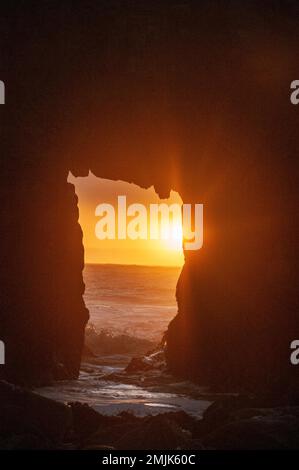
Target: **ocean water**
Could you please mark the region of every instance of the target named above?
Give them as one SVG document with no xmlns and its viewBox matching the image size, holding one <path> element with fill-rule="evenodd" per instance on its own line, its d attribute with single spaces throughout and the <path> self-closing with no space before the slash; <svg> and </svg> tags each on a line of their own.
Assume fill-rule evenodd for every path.
<svg viewBox="0 0 299 470">
<path fill-rule="evenodd" d="M 202 388 L 188 382 L 179 380 L 173 377 L 165 370 L 127 378 L 124 369 L 129 362 L 132 356 L 140 355 L 140 351 L 146 352 L 160 342 L 169 322 L 177 312 L 175 289 L 181 268 L 104 265 L 86 265 L 84 272 L 84 280 L 86 285 L 85 302 L 90 312 L 90 325 L 86 335 L 86 343 L 95 356 L 83 359 L 79 380 L 64 381 L 38 390 L 41 394 L 63 402 L 78 401 L 87 403 L 103 414 L 114 414 L 126 410 L 138 415 L 156 414 L 165 411 L 174 411 L 183 410 L 199 418 L 210 403 L 209 395 Z M 100 333 L 103 329 L 105 334 Z"/>
<path fill-rule="evenodd" d="M 86 287 L 84 298 L 90 313 L 90 321 L 98 330 L 103 329 L 116 333 L 125 333 L 130 335 L 155 341 L 159 341 L 166 330 L 168 324 L 177 312 L 177 305 L 175 295 L 176 285 L 181 269 L 176 267 L 154 267 L 114 265 L 89 265 L 84 266 L 84 279 Z"/>
</svg>

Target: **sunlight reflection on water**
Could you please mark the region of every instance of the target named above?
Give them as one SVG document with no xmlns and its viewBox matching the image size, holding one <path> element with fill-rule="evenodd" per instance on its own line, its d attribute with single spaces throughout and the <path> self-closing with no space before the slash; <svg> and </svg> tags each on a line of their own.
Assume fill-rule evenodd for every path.
<svg viewBox="0 0 299 470">
<path fill-rule="evenodd" d="M 101 367 L 96 367 L 93 373 L 83 373 L 77 381 L 62 381 L 52 386 L 40 388 L 36 391 L 41 394 L 50 398 L 64 402 L 77 401 L 88 404 L 98 411 L 104 414 L 116 414 L 122 411 L 130 411 L 139 416 L 150 414 L 156 414 L 166 409 L 170 409 L 174 411 L 182 410 L 200 418 L 205 409 L 209 406 L 211 402 L 204 398 L 197 397 L 201 390 L 194 385 L 185 382 L 162 385 L 144 388 L 140 386 L 132 384 L 117 383 L 113 381 L 101 379 Z M 158 392 L 155 388 L 159 388 Z"/>
</svg>

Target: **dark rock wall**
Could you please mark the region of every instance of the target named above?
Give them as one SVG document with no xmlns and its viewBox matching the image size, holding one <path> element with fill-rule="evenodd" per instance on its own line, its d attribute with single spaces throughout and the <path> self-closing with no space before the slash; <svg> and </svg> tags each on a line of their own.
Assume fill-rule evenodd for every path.
<svg viewBox="0 0 299 470">
<path fill-rule="evenodd" d="M 22 191 L 18 185 L 17 196 L 10 194 L 2 199 L 2 222 L 5 228 L 5 233 L 2 239 L 1 276 L 2 295 L 1 300 L 1 339 L 5 342 L 6 354 L 5 377 L 13 382 L 47 382 L 55 378 L 74 377 L 78 374 L 84 335 L 84 329 L 88 316 L 82 297 L 84 286 L 82 278 L 83 258 L 82 232 L 78 222 L 77 198 L 74 193 L 74 187 L 63 181 L 50 185 L 39 183 L 22 184 Z"/>
<path fill-rule="evenodd" d="M 7 104 L 1 107 L 1 221 L 3 228 L 1 247 L 1 337 L 6 341 L 7 363 L 4 374 L 12 381 L 48 380 L 52 377 L 75 376 L 78 371 L 87 313 L 82 298 L 84 288 L 82 279 L 83 257 L 82 238 L 73 188 L 65 182 L 69 170 L 84 177 L 90 170 L 99 177 L 125 180 L 147 187 L 153 184 L 160 196 L 167 196 L 171 188 L 180 192 L 184 202 L 204 203 L 204 248 L 197 253 L 186 252 L 186 261 L 177 288 L 179 313 L 169 326 L 167 356 L 170 369 L 179 375 L 226 388 L 285 387 L 297 377 L 296 367 L 289 365 L 289 343 L 298 333 L 298 155 L 298 110 L 289 101 L 289 83 L 299 77 L 297 54 L 299 13 L 296 2 L 271 2 L 263 6 L 258 2 L 166 2 L 158 7 L 150 2 L 86 2 L 80 7 L 67 2 L 4 8 L 1 20 L 1 78 L 6 82 Z"/>
</svg>

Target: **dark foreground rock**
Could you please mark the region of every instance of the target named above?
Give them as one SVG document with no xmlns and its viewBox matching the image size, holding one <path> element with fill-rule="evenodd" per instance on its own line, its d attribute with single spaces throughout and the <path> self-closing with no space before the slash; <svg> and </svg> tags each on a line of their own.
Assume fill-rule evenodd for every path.
<svg viewBox="0 0 299 470">
<path fill-rule="evenodd" d="M 79 402 L 68 403 L 72 411 L 73 419 L 73 430 L 74 434 L 79 440 L 97 431 L 101 423 L 100 415 L 94 409 L 90 407 L 86 404 L 83 404 Z"/>
<path fill-rule="evenodd" d="M 264 397 L 259 397 L 238 395 L 221 399 L 212 404 L 205 412 L 202 420 L 197 421 L 194 429 L 193 436 L 201 440 L 204 448 L 219 449 L 245 449 L 294 449 L 299 448 L 299 406 L 278 406 L 274 407 L 264 401 Z"/>
<path fill-rule="evenodd" d="M 202 419 L 197 419 L 182 411 L 165 413 L 154 416 L 137 417 L 128 412 L 123 412 L 114 417 L 100 414 L 86 404 L 76 403 L 63 404 L 2 381 L 0 385 L 0 449 L 114 449 L 119 450 L 134 449 L 162 450 L 189 449 L 290 449 L 299 448 L 299 406 L 267 406 L 263 398 L 241 395 L 221 398 L 215 402 L 206 410 Z"/>
<path fill-rule="evenodd" d="M 49 447 L 57 445 L 65 438 L 72 425 L 72 413 L 70 408 L 62 403 L 57 402 L 3 381 L 0 381 L 0 428 L 1 442 L 9 446 L 7 439 L 8 436 L 13 436 L 11 443 L 15 442 L 18 448 L 22 442 L 30 447 L 38 448 L 39 444 L 43 447 Z"/>
<path fill-rule="evenodd" d="M 232 450 L 269 449 L 299 449 L 299 423 L 298 416 L 294 416 L 292 413 L 288 415 L 283 412 L 280 416 L 275 410 L 266 415 L 261 411 L 257 410 L 254 417 L 231 422 L 219 428 L 212 432 L 207 436 L 203 438 L 202 442 L 205 448 Z"/>
</svg>

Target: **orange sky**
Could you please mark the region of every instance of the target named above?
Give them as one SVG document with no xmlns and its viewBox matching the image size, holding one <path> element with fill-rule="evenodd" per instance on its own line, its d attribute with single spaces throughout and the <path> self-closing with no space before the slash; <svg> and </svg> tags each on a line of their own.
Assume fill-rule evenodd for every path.
<svg viewBox="0 0 299 470">
<path fill-rule="evenodd" d="M 152 187 L 144 190 L 136 185 L 120 181 L 114 181 L 98 178 L 91 173 L 86 177 L 74 177 L 70 172 L 68 181 L 74 184 L 79 201 L 79 221 L 83 231 L 83 239 L 85 250 L 85 263 L 94 263 L 132 264 L 158 266 L 182 266 L 184 259 L 181 243 L 181 219 L 175 219 L 171 238 L 155 240 L 132 240 L 128 238 L 124 240 L 99 240 L 95 233 L 95 226 L 99 219 L 95 214 L 95 210 L 98 204 L 105 203 L 113 204 L 117 214 L 117 197 L 124 194 L 127 198 L 127 205 L 134 203 L 143 203 L 148 210 L 150 204 L 163 202 L 168 204 L 175 203 L 183 204 L 178 193 L 172 191 L 169 199 L 161 200 Z"/>
</svg>

